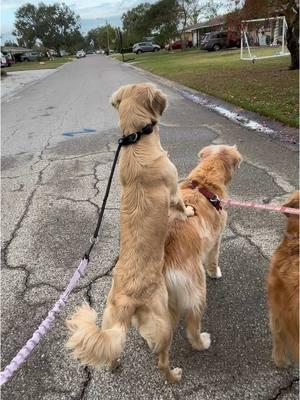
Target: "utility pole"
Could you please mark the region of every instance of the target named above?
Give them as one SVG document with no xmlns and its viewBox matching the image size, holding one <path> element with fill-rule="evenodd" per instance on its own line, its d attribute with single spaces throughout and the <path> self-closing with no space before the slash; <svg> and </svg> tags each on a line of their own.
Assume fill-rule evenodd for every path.
<svg viewBox="0 0 300 400">
<path fill-rule="evenodd" d="M 107 44 L 108 56 L 109 54 L 109 49 L 110 51 L 109 46 L 109 34 L 108 27 L 108 23 L 106 20 L 106 25 L 107 39 Z"/>
</svg>

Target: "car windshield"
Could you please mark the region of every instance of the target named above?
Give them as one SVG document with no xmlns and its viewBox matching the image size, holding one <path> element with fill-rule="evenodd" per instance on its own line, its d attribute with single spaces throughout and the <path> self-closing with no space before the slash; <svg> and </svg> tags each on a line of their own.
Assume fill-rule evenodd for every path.
<svg viewBox="0 0 300 400">
<path fill-rule="evenodd" d="M 202 41 L 204 42 L 208 40 L 208 39 L 211 34 L 209 33 L 208 33 L 204 34 L 204 36 L 202 37 Z"/>
</svg>

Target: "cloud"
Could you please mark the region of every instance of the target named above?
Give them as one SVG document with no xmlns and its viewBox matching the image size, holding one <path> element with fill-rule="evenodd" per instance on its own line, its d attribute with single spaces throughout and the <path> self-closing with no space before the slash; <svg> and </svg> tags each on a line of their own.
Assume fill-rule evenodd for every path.
<svg viewBox="0 0 300 400">
<path fill-rule="evenodd" d="M 82 18 L 80 19 L 81 27 L 81 32 L 86 33 L 91 29 L 93 29 L 106 25 L 106 22 L 115 27 L 121 26 L 121 21 L 120 16 L 110 16 L 107 18 L 101 18 L 99 17 L 91 19 L 87 18 Z"/>
<path fill-rule="evenodd" d="M 106 0 L 103 1 L 99 0 L 85 0 L 84 2 L 81 0 L 63 0 L 76 14 L 80 16 L 82 32 L 87 32 L 88 30 L 105 24 L 107 19 L 107 22 L 114 26 L 121 26 L 121 17 L 123 13 L 136 6 L 143 1 L 148 1 L 146 0 L 113 0 L 109 2 Z M 1 21 L 2 19 L 1 35 L 10 33 L 13 29 L 15 16 L 14 15 L 16 10 L 26 2 L 18 0 L 2 0 L 2 14 Z M 32 4 L 36 5 L 42 1 L 40 0 L 27 0 Z M 41 0 L 48 5 L 58 0 Z M 156 0 L 147 0 L 152 3 Z"/>
</svg>

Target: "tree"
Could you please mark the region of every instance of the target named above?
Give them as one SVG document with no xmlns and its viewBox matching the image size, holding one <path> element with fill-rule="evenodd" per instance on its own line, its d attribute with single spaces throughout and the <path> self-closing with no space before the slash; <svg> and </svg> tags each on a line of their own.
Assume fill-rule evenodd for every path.
<svg viewBox="0 0 300 400">
<path fill-rule="evenodd" d="M 180 20 L 181 32 L 181 37 L 183 40 L 184 33 L 187 26 L 195 24 L 198 22 L 200 15 L 206 16 L 206 14 L 211 12 L 210 8 L 213 1 L 210 0 L 209 2 L 204 4 L 199 2 L 199 0 L 177 0 Z M 181 47 L 184 48 L 184 46 Z"/>
<path fill-rule="evenodd" d="M 299 2 L 296 0 L 273 0 L 272 5 L 279 14 L 285 16 L 287 24 L 287 30 L 286 34 L 287 38 L 287 46 L 291 56 L 291 62 L 290 69 L 299 69 Z"/>
<path fill-rule="evenodd" d="M 150 35 L 151 29 L 151 21 L 147 20 L 147 13 L 151 7 L 150 3 L 141 3 L 136 7 L 132 8 L 122 15 L 122 19 L 123 29 L 126 38 L 128 42 L 132 44 L 137 41 L 142 40 L 142 38 Z"/>
<path fill-rule="evenodd" d="M 82 40 L 80 32 L 79 16 L 76 16 L 74 12 L 64 3 L 55 3 L 51 5 L 47 5 L 41 2 L 37 7 L 28 3 L 18 9 L 16 13 L 15 29 L 13 33 L 18 39 L 18 42 L 28 47 L 32 47 L 39 40 L 45 48 L 54 48 L 59 55 L 61 47 L 67 48 L 74 45 L 75 40 Z"/>
<path fill-rule="evenodd" d="M 188 12 L 188 20 L 187 24 L 190 25 L 197 24 L 201 15 L 205 9 L 206 6 L 202 4 L 200 4 L 198 0 L 191 0 L 189 1 Z"/>
<path fill-rule="evenodd" d="M 106 49 L 109 45 L 110 49 L 116 49 L 116 33 L 115 28 L 113 28 L 109 23 L 108 25 L 93 29 L 89 30 L 86 36 L 86 40 L 88 47 L 91 47 L 95 49 Z M 90 44 L 93 43 L 93 45 Z"/>
<path fill-rule="evenodd" d="M 36 17 L 37 10 L 34 5 L 28 3 L 20 7 L 16 12 L 15 31 L 14 29 L 13 33 L 17 38 L 18 44 L 22 46 L 30 48 L 34 46 L 37 38 L 36 25 L 37 15 Z"/>
<path fill-rule="evenodd" d="M 235 0 L 236 3 L 240 3 L 240 9 L 235 14 L 234 18 L 240 21 L 244 19 L 263 18 L 277 16 L 285 16 L 287 24 L 287 30 L 286 34 L 287 42 L 287 46 L 291 56 L 291 60 L 290 69 L 299 69 L 299 44 L 298 40 L 299 36 L 299 5 L 298 0 L 244 0 L 241 5 L 241 0 Z"/>
<path fill-rule="evenodd" d="M 223 3 L 222 1 L 214 0 L 209 0 L 202 6 L 201 11 L 203 14 L 204 18 L 210 19 L 214 18 L 219 15 L 220 10 L 223 5 Z"/>
<path fill-rule="evenodd" d="M 178 34 L 178 29 L 180 21 L 180 12 L 179 5 L 177 0 L 159 0 L 151 6 L 146 15 L 146 19 L 151 22 L 152 33 L 157 33 L 158 41 L 162 44 L 169 42 L 174 39 Z"/>
</svg>

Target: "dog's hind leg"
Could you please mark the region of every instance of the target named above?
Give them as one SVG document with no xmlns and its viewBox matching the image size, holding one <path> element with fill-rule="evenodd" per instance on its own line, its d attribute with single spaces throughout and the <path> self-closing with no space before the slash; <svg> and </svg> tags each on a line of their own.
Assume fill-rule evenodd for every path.
<svg viewBox="0 0 300 400">
<path fill-rule="evenodd" d="M 287 337 L 284 331 L 281 326 L 279 318 L 274 316 L 270 315 L 270 326 L 272 333 L 273 348 L 272 349 L 272 357 L 277 367 L 282 368 L 288 367 L 290 365 L 290 361 L 288 353 L 287 342 Z"/>
<path fill-rule="evenodd" d="M 202 307 L 192 309 L 187 313 L 186 322 L 186 331 L 188 339 L 191 344 L 193 348 L 199 351 L 205 350 L 209 348 L 211 343 L 210 334 L 205 332 L 201 332 L 201 324 L 203 311 L 204 307 Z"/>
<path fill-rule="evenodd" d="M 165 343 L 165 345 L 161 345 L 161 348 L 159 352 L 159 356 L 158 367 L 163 375 L 165 376 L 168 382 L 173 383 L 177 383 L 181 381 L 182 373 L 182 369 L 180 368 L 175 368 L 171 370 L 170 368 L 169 361 L 169 353 L 171 342 L 171 337 L 170 340 Z"/>
<path fill-rule="evenodd" d="M 144 307 L 136 312 L 134 325 L 138 328 L 141 335 L 147 342 L 151 350 L 158 354 L 159 359 L 158 363 L 158 367 L 162 374 L 164 375 L 168 382 L 178 382 L 181 380 L 182 370 L 179 368 L 170 369 L 169 360 L 169 351 L 171 346 L 173 329 L 172 331 L 172 323 L 167 304 L 158 304 L 158 300 L 156 299 L 151 305 L 151 309 L 148 307 Z"/>
</svg>

